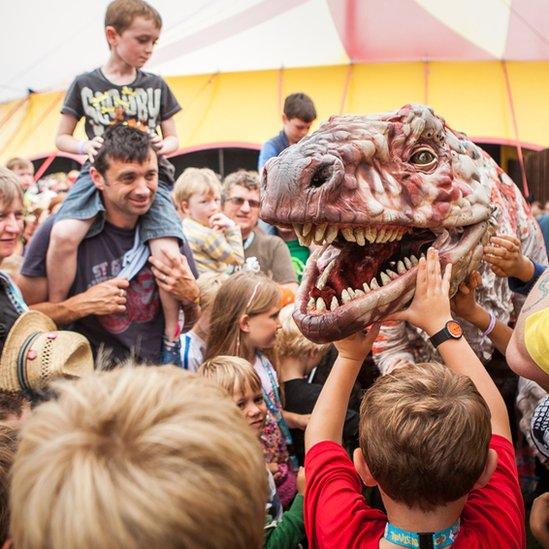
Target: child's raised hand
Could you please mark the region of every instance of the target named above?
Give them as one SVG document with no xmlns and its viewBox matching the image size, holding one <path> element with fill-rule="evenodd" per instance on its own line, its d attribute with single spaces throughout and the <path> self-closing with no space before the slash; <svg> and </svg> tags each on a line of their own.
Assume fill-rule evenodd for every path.
<svg viewBox="0 0 549 549">
<path fill-rule="evenodd" d="M 211 216 L 209 220 L 211 227 L 215 230 L 219 231 L 223 231 L 234 226 L 235 226 L 235 222 L 227 216 L 221 212 L 217 212 Z"/>
<path fill-rule="evenodd" d="M 490 238 L 489 244 L 484 247 L 484 252 L 483 259 L 489 263 L 494 273 L 499 277 L 515 277 L 526 282 L 530 280 L 534 273 L 534 267 L 531 261 L 521 253 L 521 242 L 516 236 L 506 235 L 498 235 Z"/>
<path fill-rule="evenodd" d="M 370 351 L 374 341 L 379 332 L 380 325 L 379 323 L 375 323 L 370 326 L 368 333 L 358 332 L 344 339 L 334 342 L 336 348 L 340 357 L 345 359 L 362 362 L 366 357 Z"/>
<path fill-rule="evenodd" d="M 91 163 L 93 162 L 96 155 L 103 143 L 103 137 L 97 136 L 91 140 L 84 142 L 83 149 Z"/>
<path fill-rule="evenodd" d="M 405 320 L 426 332 L 430 335 L 439 330 L 444 323 L 452 318 L 450 312 L 449 290 L 452 266 L 448 263 L 442 276 L 438 251 L 434 248 L 429 248 L 426 259 L 421 257 L 418 266 L 416 288 L 413 300 L 408 309 L 391 315 L 388 319 L 393 320 Z"/>
<path fill-rule="evenodd" d="M 462 319 L 470 321 L 472 315 L 478 306 L 475 299 L 475 290 L 481 285 L 482 281 L 481 274 L 477 271 L 473 271 L 468 276 L 466 280 L 460 284 L 458 291 L 450 301 L 451 308 L 454 313 Z"/>
</svg>

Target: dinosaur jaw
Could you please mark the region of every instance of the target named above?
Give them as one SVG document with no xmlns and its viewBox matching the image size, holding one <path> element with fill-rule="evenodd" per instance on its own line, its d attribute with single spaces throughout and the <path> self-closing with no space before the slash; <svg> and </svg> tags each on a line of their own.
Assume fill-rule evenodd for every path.
<svg viewBox="0 0 549 549">
<path fill-rule="evenodd" d="M 316 250 L 309 259 L 297 298 L 294 319 L 304 335 L 311 340 L 320 343 L 329 342 L 346 337 L 370 324 L 404 308 L 412 299 L 415 289 L 418 261 L 431 245 L 437 248 L 443 265 L 453 263 L 452 287 L 453 291 L 480 259 L 482 252 L 482 245 L 489 236 L 489 221 L 485 221 L 464 227 L 443 229 L 430 229 L 407 227 L 330 227 L 321 225 L 311 228 L 303 237 L 303 226 L 294 227 L 303 241 L 312 232 L 314 241 L 323 240 L 322 247 Z"/>
</svg>

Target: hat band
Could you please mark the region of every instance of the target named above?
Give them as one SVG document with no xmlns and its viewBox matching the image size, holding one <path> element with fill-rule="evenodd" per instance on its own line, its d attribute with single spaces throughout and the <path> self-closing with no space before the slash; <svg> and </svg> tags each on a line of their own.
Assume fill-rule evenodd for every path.
<svg viewBox="0 0 549 549">
<path fill-rule="evenodd" d="M 17 372 L 18 380 L 20 385 L 25 391 L 32 392 L 32 390 L 28 383 L 25 365 L 25 361 L 27 353 L 33 343 L 36 339 L 42 332 L 35 332 L 27 337 L 27 338 L 22 345 L 18 354 L 17 363 Z"/>
</svg>

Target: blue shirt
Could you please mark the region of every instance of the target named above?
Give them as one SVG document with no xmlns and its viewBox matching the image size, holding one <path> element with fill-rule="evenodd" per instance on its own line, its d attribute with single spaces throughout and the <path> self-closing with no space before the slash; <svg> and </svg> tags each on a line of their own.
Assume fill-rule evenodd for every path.
<svg viewBox="0 0 549 549">
<path fill-rule="evenodd" d="M 514 277 L 508 277 L 508 284 L 511 291 L 524 295 L 528 295 L 532 288 L 535 284 L 541 275 L 547 268 L 547 267 L 539 264 L 531 260 L 534 266 L 535 270 L 533 275 L 531 279 L 527 282 L 522 282 L 521 280 Z"/>
<path fill-rule="evenodd" d="M 263 144 L 260 153 L 258 161 L 258 171 L 261 171 L 266 162 L 271 158 L 277 156 L 285 149 L 290 146 L 284 130 L 281 130 L 280 133 Z"/>
</svg>

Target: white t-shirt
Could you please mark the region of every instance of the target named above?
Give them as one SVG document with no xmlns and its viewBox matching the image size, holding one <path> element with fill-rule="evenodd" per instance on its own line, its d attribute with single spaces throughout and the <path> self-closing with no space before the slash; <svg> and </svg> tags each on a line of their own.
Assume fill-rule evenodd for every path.
<svg viewBox="0 0 549 549">
<path fill-rule="evenodd" d="M 202 363 L 206 344 L 199 336 L 192 331 L 185 333 L 180 336 L 181 346 L 181 360 L 184 369 L 195 372 Z"/>
</svg>

